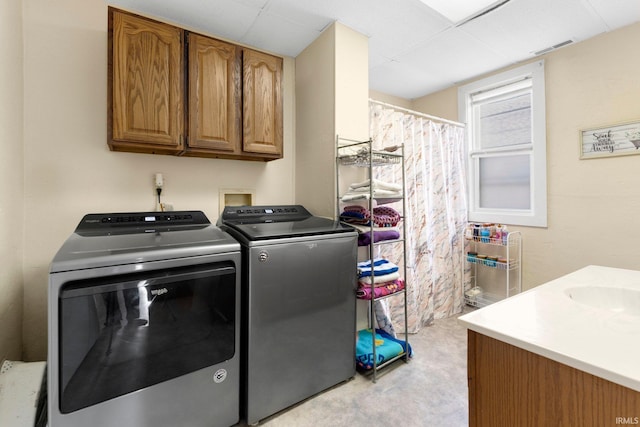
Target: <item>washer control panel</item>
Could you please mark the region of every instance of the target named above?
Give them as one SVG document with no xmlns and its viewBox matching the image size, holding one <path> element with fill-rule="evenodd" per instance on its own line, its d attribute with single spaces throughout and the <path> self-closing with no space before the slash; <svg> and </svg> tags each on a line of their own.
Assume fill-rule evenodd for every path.
<svg viewBox="0 0 640 427">
<path fill-rule="evenodd" d="M 160 229 L 167 231 L 178 228 L 182 229 L 192 227 L 203 228 L 211 223 L 202 211 L 174 211 L 172 212 L 152 212 L 120 213 L 86 214 L 76 228 L 75 233 L 82 235 L 99 235 L 103 233 L 112 234 L 129 233 Z"/>
</svg>

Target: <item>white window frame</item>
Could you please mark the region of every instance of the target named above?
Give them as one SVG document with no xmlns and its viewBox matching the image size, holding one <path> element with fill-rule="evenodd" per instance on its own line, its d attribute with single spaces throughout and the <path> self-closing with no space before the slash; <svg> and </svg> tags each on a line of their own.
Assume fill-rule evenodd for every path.
<svg viewBox="0 0 640 427">
<path fill-rule="evenodd" d="M 459 120 L 466 124 L 467 158 L 468 216 L 470 221 L 541 227 L 547 227 L 546 141 L 545 83 L 544 78 L 544 59 L 459 87 L 458 95 Z M 480 149 L 478 141 L 474 141 L 474 126 L 471 102 L 472 95 L 485 91 L 494 90 L 503 86 L 527 80 L 531 79 L 532 109 L 532 143 L 528 144 L 486 149 Z M 479 178 L 479 158 L 530 153 L 531 197 L 529 209 L 498 209 L 480 208 L 479 203 L 480 187 Z"/>
</svg>

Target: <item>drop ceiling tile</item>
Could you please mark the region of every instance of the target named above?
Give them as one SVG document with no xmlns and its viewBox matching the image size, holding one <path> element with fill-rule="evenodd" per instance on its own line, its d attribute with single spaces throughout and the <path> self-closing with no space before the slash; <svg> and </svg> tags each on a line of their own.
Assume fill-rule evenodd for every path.
<svg viewBox="0 0 640 427">
<path fill-rule="evenodd" d="M 414 69 L 419 69 L 428 74 L 443 80 L 444 83 L 453 84 L 493 70 L 497 68 L 508 60 L 504 55 L 498 52 L 493 48 L 475 39 L 459 29 L 453 28 L 445 32 L 414 50 L 409 54 L 396 58 L 398 62 Z"/>
<path fill-rule="evenodd" d="M 327 2 L 322 2 L 303 0 L 298 1 L 292 0 L 269 0 L 268 4 L 265 10 L 268 13 L 279 16 L 285 20 L 292 23 L 315 30 L 319 32 L 332 23 L 337 20 L 335 12 L 326 7 Z M 324 5 L 325 7 L 317 7 Z"/>
<path fill-rule="evenodd" d="M 587 5 L 591 5 L 593 9 L 605 22 L 609 30 L 625 26 L 640 21 L 640 2 L 637 0 L 583 0 Z"/>
<path fill-rule="evenodd" d="M 603 21 L 582 4 L 582 0 L 552 0 L 518 1 L 514 0 L 486 15 L 482 16 L 463 25 L 459 28 L 479 40 L 504 52 L 506 56 L 520 60 L 535 52 L 568 40 L 580 41 L 600 33 L 606 31 Z"/>
<path fill-rule="evenodd" d="M 369 56 L 369 68 L 372 68 L 386 63 L 391 61 L 393 59 L 386 56 L 380 54 L 377 50 L 373 49 L 370 48 L 368 58 Z"/>
<path fill-rule="evenodd" d="M 234 1 L 217 1 L 195 0 L 168 1 L 146 0 L 108 0 L 109 4 L 146 15 L 187 27 L 210 35 L 217 36 L 231 40 L 239 40 L 249 29 L 259 14 L 261 1 L 244 2 Z"/>
<path fill-rule="evenodd" d="M 408 99 L 416 98 L 424 94 L 432 92 L 441 89 L 437 80 L 431 78 L 421 70 L 410 68 L 403 64 L 393 61 L 389 61 L 369 69 L 369 84 L 371 89 L 380 92 Z"/>
<path fill-rule="evenodd" d="M 384 49 L 387 56 L 392 52 L 396 53 L 408 49 L 413 45 L 427 40 L 451 25 L 448 21 L 418 1 L 414 0 L 404 1 L 372 0 L 326 0 L 322 1 L 312 0 L 270 0 L 267 8 L 269 12 L 282 16 L 293 22 L 297 22 L 302 25 L 310 24 L 318 28 L 317 21 L 325 25 L 334 21 L 338 21 L 356 31 L 370 37 L 370 43 L 376 44 L 375 50 Z"/>
<path fill-rule="evenodd" d="M 266 6 L 269 1 L 270 0 L 230 0 L 228 1 L 233 2 L 241 4 L 248 6 L 252 8 L 262 9 Z"/>
<path fill-rule="evenodd" d="M 254 24 L 245 35 L 239 41 L 250 46 L 275 53 L 292 57 L 296 56 L 301 52 L 320 35 L 320 31 L 290 22 L 280 16 L 269 13 L 262 13 L 256 20 Z M 268 31 L 277 27 L 280 31 Z"/>
<path fill-rule="evenodd" d="M 373 0 L 367 2 L 368 6 L 356 15 L 341 17 L 341 22 L 357 31 L 370 36 L 370 49 L 378 51 L 382 54 L 391 57 L 396 56 L 411 49 L 415 46 L 430 39 L 451 26 L 451 23 L 418 1 L 403 1 Z"/>
<path fill-rule="evenodd" d="M 393 59 L 393 61 L 370 68 L 370 84 L 375 91 L 393 90 L 395 92 L 385 92 L 412 99 L 449 87 L 457 83 L 502 67 L 505 63 L 505 57 L 484 45 L 458 29 L 452 28 L 420 46 L 411 52 Z M 385 78 L 393 81 L 385 82 Z"/>
</svg>

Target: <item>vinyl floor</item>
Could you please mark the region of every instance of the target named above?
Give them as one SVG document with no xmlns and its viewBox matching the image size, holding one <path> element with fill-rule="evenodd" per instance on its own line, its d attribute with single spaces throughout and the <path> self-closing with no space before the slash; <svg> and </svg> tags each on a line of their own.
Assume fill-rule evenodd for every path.
<svg viewBox="0 0 640 427">
<path fill-rule="evenodd" d="M 379 377 L 374 384 L 370 377 L 358 374 L 354 378 L 260 422 L 264 427 L 339 427 L 343 426 L 356 427 L 460 427 L 468 425 L 468 405 L 466 344 L 467 330 L 456 321 L 459 315 L 446 319 L 436 320 L 432 326 L 424 327 L 416 334 L 409 334 L 409 340 L 415 356 L 407 363 L 400 361 Z"/>
</svg>

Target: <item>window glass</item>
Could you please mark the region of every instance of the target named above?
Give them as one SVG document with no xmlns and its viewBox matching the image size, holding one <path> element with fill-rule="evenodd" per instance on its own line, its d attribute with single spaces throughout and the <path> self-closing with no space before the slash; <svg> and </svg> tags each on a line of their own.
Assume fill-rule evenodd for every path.
<svg viewBox="0 0 640 427">
<path fill-rule="evenodd" d="M 529 161 L 530 155 L 515 155 L 511 156 L 483 157 L 479 159 L 479 174 L 480 194 L 479 207 L 485 209 L 530 209 L 531 205 L 530 200 L 531 186 Z"/>
<path fill-rule="evenodd" d="M 478 128 L 479 126 L 479 140 L 481 148 L 492 148 L 509 146 L 523 144 L 530 144 L 532 140 L 531 133 L 531 93 L 525 93 L 503 99 L 489 102 L 485 102 L 477 106 L 479 117 Z"/>
</svg>

